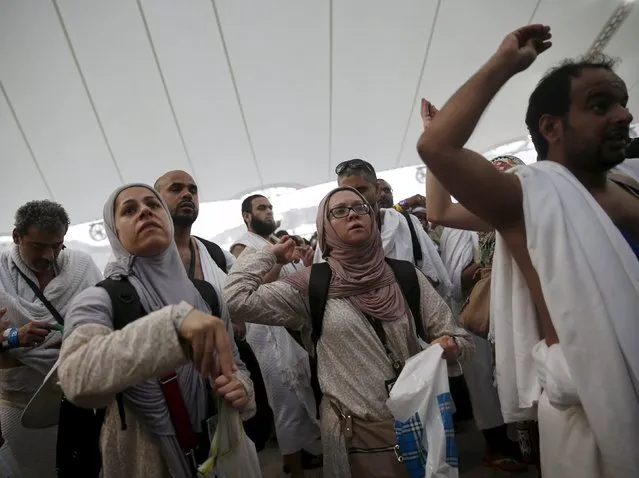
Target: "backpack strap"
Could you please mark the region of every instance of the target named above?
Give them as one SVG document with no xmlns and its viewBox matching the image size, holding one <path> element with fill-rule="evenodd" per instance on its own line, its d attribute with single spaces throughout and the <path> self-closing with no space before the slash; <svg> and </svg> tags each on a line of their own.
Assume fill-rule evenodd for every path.
<svg viewBox="0 0 639 478">
<path fill-rule="evenodd" d="M 226 259 L 224 252 L 220 246 L 215 243 L 201 238 L 197 236 L 193 236 L 198 240 L 204 245 L 207 251 L 217 265 L 224 273 L 228 273 L 228 267 Z"/>
<path fill-rule="evenodd" d="M 312 338 L 315 345 L 321 335 L 324 315 L 332 272 L 327 262 L 312 264 L 309 282 L 309 301 L 312 324 Z"/>
<path fill-rule="evenodd" d="M 421 247 L 414 225 L 412 221 L 411 216 L 408 212 L 405 211 L 401 213 L 405 218 L 407 222 L 410 231 L 413 253 L 413 258 L 416 265 L 420 263 L 423 259 L 423 255 Z"/>
<path fill-rule="evenodd" d="M 427 340 L 421 316 L 421 291 L 415 265 L 407 261 L 398 260 L 386 258 L 386 261 L 392 269 L 395 275 L 397 281 L 409 306 L 414 322 L 417 335 L 427 343 Z"/>
<path fill-rule="evenodd" d="M 111 300 L 113 312 L 113 322 L 114 330 L 120 330 L 130 323 L 147 314 L 143 308 L 136 290 L 126 277 L 123 277 L 119 280 L 108 278 L 98 283 L 97 286 L 105 289 L 108 293 Z"/>
<path fill-rule="evenodd" d="M 218 316 L 219 317 L 221 313 L 220 306 L 219 298 L 213 286 L 208 282 L 203 280 L 197 279 L 191 279 L 194 285 L 202 297 L 210 306 L 212 315 Z"/>
<path fill-rule="evenodd" d="M 109 295 L 111 301 L 113 312 L 113 324 L 114 330 L 119 330 L 146 314 L 143 308 L 136 290 L 126 277 L 123 277 L 119 280 L 108 278 L 98 283 L 97 286 L 105 289 Z M 116 401 L 123 431 L 127 429 L 122 392 L 116 395 Z M 104 420 L 105 410 L 100 412 L 103 421 Z"/>
</svg>

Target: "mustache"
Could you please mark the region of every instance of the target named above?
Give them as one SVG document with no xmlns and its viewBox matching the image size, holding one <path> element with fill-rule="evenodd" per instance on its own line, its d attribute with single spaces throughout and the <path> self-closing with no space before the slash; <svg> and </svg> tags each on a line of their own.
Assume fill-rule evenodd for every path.
<svg viewBox="0 0 639 478">
<path fill-rule="evenodd" d="M 630 143 L 630 131 L 629 124 L 625 126 L 620 126 L 614 127 L 607 131 L 604 137 L 607 139 L 615 139 L 624 140 Z"/>
<path fill-rule="evenodd" d="M 187 206 L 192 207 L 194 210 L 195 208 L 195 204 L 193 201 L 189 200 L 185 200 L 179 203 L 178 202 L 178 207 Z"/>
</svg>

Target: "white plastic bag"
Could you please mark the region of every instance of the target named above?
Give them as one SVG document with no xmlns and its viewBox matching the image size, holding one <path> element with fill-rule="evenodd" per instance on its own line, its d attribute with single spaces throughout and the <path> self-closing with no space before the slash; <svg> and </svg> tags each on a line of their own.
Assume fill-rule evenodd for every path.
<svg viewBox="0 0 639 478">
<path fill-rule="evenodd" d="M 442 358 L 443 348 L 437 344 L 427 348 L 407 361 L 398 379 L 392 389 L 387 404 L 396 420 L 396 430 L 399 446 L 411 478 L 458 478 L 458 459 L 452 415 L 454 408 L 449 386 L 446 361 Z"/>
<path fill-rule="evenodd" d="M 263 478 L 255 446 L 251 439 L 246 435 L 237 410 L 231 408 L 222 400 L 218 400 L 218 424 L 211 445 L 210 457 L 199 469 L 199 476 L 205 478 Z"/>
</svg>

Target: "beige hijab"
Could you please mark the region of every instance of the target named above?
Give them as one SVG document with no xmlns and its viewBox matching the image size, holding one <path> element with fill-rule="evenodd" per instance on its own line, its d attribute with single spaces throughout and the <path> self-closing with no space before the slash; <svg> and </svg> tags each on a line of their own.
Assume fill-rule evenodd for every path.
<svg viewBox="0 0 639 478">
<path fill-rule="evenodd" d="M 347 187 L 340 187 L 329 192 L 320 203 L 316 223 L 318 234 L 318 246 L 322 251 L 332 271 L 332 275 L 328 294 L 328 298 L 348 298 L 361 312 L 381 320 L 395 320 L 405 315 L 405 300 L 392 270 L 385 260 L 381 237 L 372 206 L 369 214 L 372 222 L 371 236 L 362 244 L 352 246 L 342 241 L 333 228 L 328 217 L 330 198 L 339 191 L 348 191 L 358 196 L 363 202 L 367 201 L 357 190 Z M 311 269 L 309 267 L 297 273 L 288 276 L 283 280 L 307 295 Z"/>
</svg>

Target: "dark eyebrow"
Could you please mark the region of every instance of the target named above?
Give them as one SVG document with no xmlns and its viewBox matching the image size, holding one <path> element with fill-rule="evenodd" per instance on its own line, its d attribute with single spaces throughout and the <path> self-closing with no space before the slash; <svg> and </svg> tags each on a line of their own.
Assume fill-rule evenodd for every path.
<svg viewBox="0 0 639 478">
<path fill-rule="evenodd" d="M 149 194 L 142 199 L 144 201 L 152 200 L 159 201 L 159 199 L 154 195 L 153 194 Z M 134 203 L 137 201 L 133 198 L 129 198 L 124 201 L 120 204 L 120 207 L 124 207 L 126 205 L 130 203 Z"/>
<path fill-rule="evenodd" d="M 586 101 L 589 102 L 595 100 L 614 100 L 618 98 L 617 94 L 610 91 L 595 90 L 589 91 L 586 97 Z M 628 93 L 624 92 L 619 99 L 621 104 L 626 105 L 629 99 Z"/>
<path fill-rule="evenodd" d="M 30 243 L 32 244 L 38 247 L 39 247 L 58 246 L 64 243 L 64 241 L 58 241 L 60 242 L 51 243 L 33 242 Z"/>
</svg>

